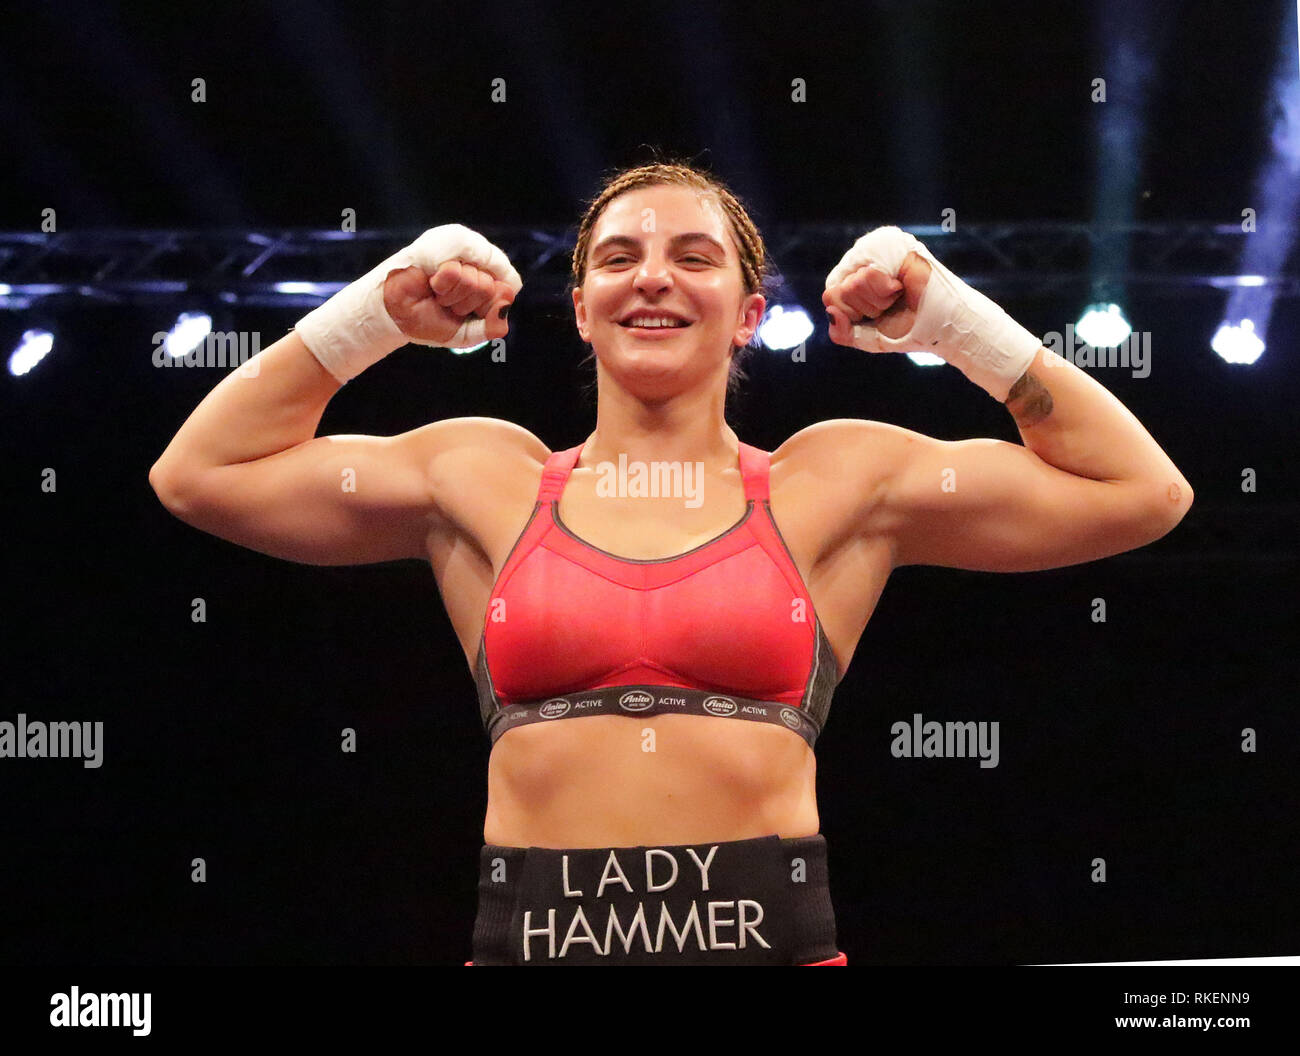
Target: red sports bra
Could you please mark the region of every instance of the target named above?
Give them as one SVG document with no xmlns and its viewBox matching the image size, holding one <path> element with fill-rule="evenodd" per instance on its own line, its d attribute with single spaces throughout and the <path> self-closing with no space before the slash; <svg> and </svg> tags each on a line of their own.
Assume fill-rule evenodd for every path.
<svg viewBox="0 0 1300 1056">
<path fill-rule="evenodd" d="M 743 518 L 719 536 L 678 556 L 660 559 L 623 559 L 582 541 L 561 522 L 558 510 L 560 495 L 584 445 L 552 453 L 545 466 L 534 510 L 497 578 L 486 611 L 476 667 L 480 714 L 492 743 L 514 726 L 601 714 L 641 715 L 679 713 L 768 722 L 790 728 L 812 746 L 824 723 L 841 672 L 806 587 L 770 513 L 768 453 L 741 442 L 739 460 L 747 504 Z"/>
</svg>

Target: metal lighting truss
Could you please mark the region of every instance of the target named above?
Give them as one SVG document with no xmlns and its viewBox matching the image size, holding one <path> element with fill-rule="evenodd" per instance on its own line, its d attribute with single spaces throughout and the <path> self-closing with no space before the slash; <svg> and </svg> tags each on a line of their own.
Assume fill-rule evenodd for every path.
<svg viewBox="0 0 1300 1056">
<path fill-rule="evenodd" d="M 417 229 L 351 232 L 260 229 L 204 231 L 154 230 L 92 230 L 50 234 L 0 233 L 0 307 L 24 309 L 38 302 L 48 307 L 167 303 L 178 295 L 207 296 L 222 304 L 298 307 L 314 304 L 417 236 Z M 952 233 L 935 226 L 908 227 L 952 270 L 977 288 L 1018 296 L 1096 290 L 1099 284 L 1134 293 L 1181 296 L 1236 286 L 1246 237 L 1239 225 L 1199 223 L 1140 223 L 1104 228 L 1066 221 L 965 224 Z M 867 223 L 771 225 L 765 233 L 779 284 L 804 297 L 819 295 L 825 275 L 853 241 L 875 224 Z M 503 227 L 480 231 L 506 252 L 533 294 L 554 295 L 565 290 L 575 229 Z M 1284 274 L 1264 277 L 1262 285 L 1279 298 L 1300 294 L 1300 271 L 1293 267 Z M 1119 269 L 1093 274 L 1100 261 L 1123 261 Z"/>
</svg>

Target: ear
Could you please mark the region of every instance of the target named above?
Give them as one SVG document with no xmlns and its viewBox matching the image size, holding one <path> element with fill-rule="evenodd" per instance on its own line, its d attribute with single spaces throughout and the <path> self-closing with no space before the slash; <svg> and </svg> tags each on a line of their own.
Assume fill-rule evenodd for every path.
<svg viewBox="0 0 1300 1056">
<path fill-rule="evenodd" d="M 581 339 L 586 343 L 590 343 L 590 339 L 587 315 L 582 295 L 582 291 L 580 287 L 574 289 L 572 295 L 577 326 Z"/>
<path fill-rule="evenodd" d="M 753 337 L 763 319 L 766 307 L 765 298 L 760 294 L 751 294 L 742 302 L 738 325 L 733 334 L 733 345 L 742 346 L 747 345 Z"/>
</svg>

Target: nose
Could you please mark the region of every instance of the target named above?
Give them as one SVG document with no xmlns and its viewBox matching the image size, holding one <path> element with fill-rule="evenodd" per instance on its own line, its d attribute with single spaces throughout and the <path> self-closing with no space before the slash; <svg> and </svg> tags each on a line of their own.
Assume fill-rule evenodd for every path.
<svg viewBox="0 0 1300 1056">
<path fill-rule="evenodd" d="M 658 294 L 670 288 L 672 284 L 671 275 L 663 258 L 654 253 L 648 253 L 637 270 L 634 280 L 634 287 L 643 294 Z"/>
</svg>

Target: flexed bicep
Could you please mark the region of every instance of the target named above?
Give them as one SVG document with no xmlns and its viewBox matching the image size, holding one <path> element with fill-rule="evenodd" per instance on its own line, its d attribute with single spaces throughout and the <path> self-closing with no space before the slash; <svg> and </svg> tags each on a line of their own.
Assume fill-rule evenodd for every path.
<svg viewBox="0 0 1300 1056">
<path fill-rule="evenodd" d="M 918 564 L 997 572 L 1036 571 L 1093 561 L 1145 545 L 1169 531 L 1168 523 L 1153 517 L 1150 497 L 1141 485 L 1080 477 L 1054 467 L 1024 447 L 992 438 L 944 441 L 913 433 L 908 438 L 899 466 L 881 492 L 879 519 L 892 540 L 896 566 Z"/>
</svg>

